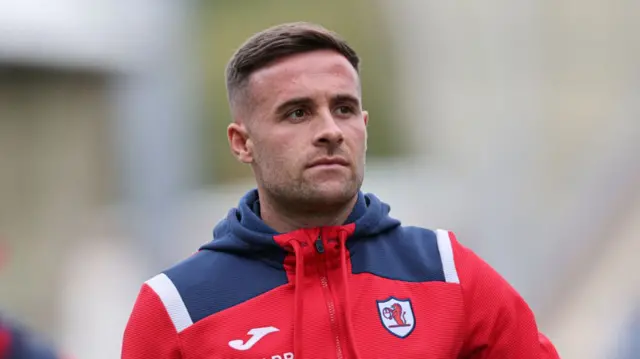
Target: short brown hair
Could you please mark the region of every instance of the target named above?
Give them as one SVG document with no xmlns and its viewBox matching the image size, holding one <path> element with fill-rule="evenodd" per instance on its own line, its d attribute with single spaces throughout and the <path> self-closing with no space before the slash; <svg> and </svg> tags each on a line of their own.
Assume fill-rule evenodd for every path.
<svg viewBox="0 0 640 359">
<path fill-rule="evenodd" d="M 360 59 L 354 49 L 348 45 L 346 41 L 337 34 L 319 25 L 306 22 L 294 22 L 273 26 L 255 34 L 247 40 L 232 56 L 226 68 L 226 84 L 228 99 L 233 111 L 238 96 L 246 95 L 245 90 L 251 74 L 276 60 L 293 55 L 318 50 L 333 50 L 345 57 L 358 73 L 359 71 Z"/>
</svg>

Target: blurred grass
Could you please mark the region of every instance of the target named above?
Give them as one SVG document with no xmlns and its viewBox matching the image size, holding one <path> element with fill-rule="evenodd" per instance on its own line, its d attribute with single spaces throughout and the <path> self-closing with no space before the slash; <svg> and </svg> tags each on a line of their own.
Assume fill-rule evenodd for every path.
<svg viewBox="0 0 640 359">
<path fill-rule="evenodd" d="M 250 175 L 250 168 L 240 164 L 231 156 L 226 139 L 226 127 L 231 119 L 226 100 L 224 77 L 224 69 L 228 60 L 238 46 L 248 37 L 264 28 L 284 22 L 297 21 L 315 22 L 339 33 L 353 46 L 362 58 L 363 105 L 370 113 L 368 157 L 386 157 L 399 155 L 408 151 L 403 142 L 402 129 L 392 125 L 400 112 L 393 104 L 394 76 L 387 26 L 374 1 L 366 0 L 287 1 L 283 0 L 245 0 L 241 1 L 221 0 L 203 2 L 200 14 L 199 33 L 202 44 L 200 48 L 205 69 L 205 116 L 201 124 L 204 165 L 205 184 L 227 182 Z"/>
</svg>

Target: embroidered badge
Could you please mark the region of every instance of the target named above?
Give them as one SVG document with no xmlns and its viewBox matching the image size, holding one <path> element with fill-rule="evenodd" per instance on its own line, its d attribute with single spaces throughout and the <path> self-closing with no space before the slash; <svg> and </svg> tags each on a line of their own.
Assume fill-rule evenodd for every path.
<svg viewBox="0 0 640 359">
<path fill-rule="evenodd" d="M 410 299 L 399 299 L 394 297 L 390 297 L 385 300 L 378 300 L 377 303 L 379 315 L 383 326 L 386 329 L 392 334 L 400 338 L 406 338 L 415 329 L 415 318 Z"/>
</svg>

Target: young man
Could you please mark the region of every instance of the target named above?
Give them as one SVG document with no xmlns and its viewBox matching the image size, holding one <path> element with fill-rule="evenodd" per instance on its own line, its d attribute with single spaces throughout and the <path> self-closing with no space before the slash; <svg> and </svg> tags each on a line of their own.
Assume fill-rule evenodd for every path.
<svg viewBox="0 0 640 359">
<path fill-rule="evenodd" d="M 214 229 L 214 239 L 191 257 L 147 281 L 141 289 L 124 334 L 122 359 L 234 358 L 309 359 L 437 358 L 500 359 L 559 358 L 551 343 L 539 333 L 532 311 L 514 289 L 484 261 L 459 243 L 451 232 L 403 226 L 388 214 L 391 208 L 373 195 L 360 192 L 365 165 L 368 113 L 362 109 L 358 56 L 352 48 L 332 32 L 310 23 L 291 23 L 270 28 L 253 36 L 235 53 L 227 67 L 227 91 L 233 118 L 227 133 L 231 150 L 239 161 L 251 165 L 257 183 Z"/>
</svg>

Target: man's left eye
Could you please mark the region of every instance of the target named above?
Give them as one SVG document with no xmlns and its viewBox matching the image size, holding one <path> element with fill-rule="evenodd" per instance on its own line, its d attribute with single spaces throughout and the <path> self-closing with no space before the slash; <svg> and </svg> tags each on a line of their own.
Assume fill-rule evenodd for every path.
<svg viewBox="0 0 640 359">
<path fill-rule="evenodd" d="M 341 106 L 337 108 L 337 112 L 341 114 L 349 114 L 353 113 L 353 110 L 348 106 Z"/>
</svg>

